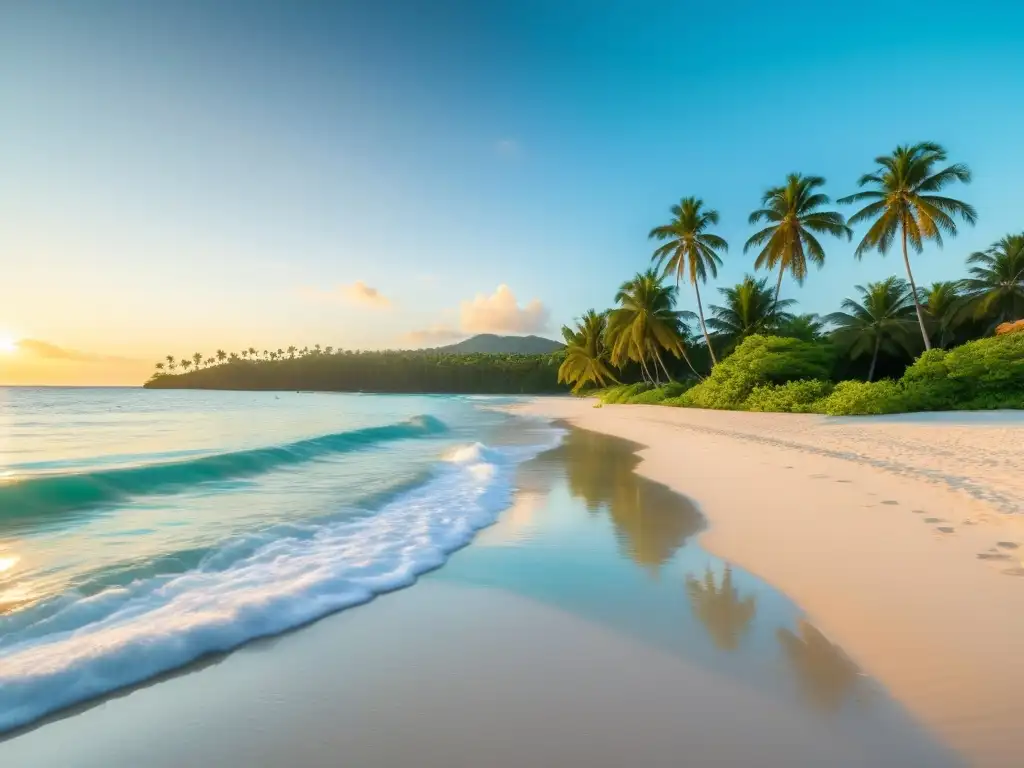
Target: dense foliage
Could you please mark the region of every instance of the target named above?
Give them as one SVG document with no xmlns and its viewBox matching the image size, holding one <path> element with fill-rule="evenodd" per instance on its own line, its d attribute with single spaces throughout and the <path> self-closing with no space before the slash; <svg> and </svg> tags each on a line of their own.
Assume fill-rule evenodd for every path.
<svg viewBox="0 0 1024 768">
<path fill-rule="evenodd" d="M 833 415 L 863 415 L 936 410 L 972 410 L 1002 408 L 1024 408 L 1024 332 L 979 339 L 950 350 L 935 349 L 923 354 L 898 380 L 886 379 L 875 382 L 848 380 L 835 383 L 828 376 L 833 351 L 827 343 L 755 336 L 749 338 L 704 381 L 688 389 L 671 387 L 655 388 L 643 383 L 609 388 L 597 393 L 604 403 L 639 403 L 738 410 L 828 414 Z"/>
<path fill-rule="evenodd" d="M 294 357 L 227 356 L 219 363 L 178 375 L 153 377 L 146 386 L 156 388 L 198 388 L 202 389 L 359 391 L 389 393 L 446 393 L 537 394 L 565 392 L 556 379 L 561 356 L 547 355 L 524 355 L 456 354 L 432 352 L 354 352 L 312 351 L 304 355 L 296 352 Z"/>
</svg>

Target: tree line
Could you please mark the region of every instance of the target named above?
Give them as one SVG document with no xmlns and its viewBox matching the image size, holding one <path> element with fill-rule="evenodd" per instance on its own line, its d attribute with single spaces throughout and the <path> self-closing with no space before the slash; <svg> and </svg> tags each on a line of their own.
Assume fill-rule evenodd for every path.
<svg viewBox="0 0 1024 768">
<path fill-rule="evenodd" d="M 707 317 L 700 288 L 716 276 L 730 245 L 712 230 L 720 221 L 719 213 L 694 196 L 685 198 L 671 208 L 671 221 L 650 230 L 649 238 L 659 243 L 651 257 L 653 266 L 623 283 L 614 297 L 615 306 L 604 311 L 589 310 L 572 326 L 561 329 L 567 347 L 557 376 L 576 390 L 637 379 L 656 385 L 677 377 L 701 379 L 750 335 L 775 335 L 832 343 L 845 353 L 846 366 L 839 373 L 874 380 L 882 362 L 889 373 L 898 372 L 923 351 L 954 346 L 992 334 L 1000 324 L 1024 318 L 1024 234 L 1010 234 L 967 258 L 967 277 L 919 288 L 914 279 L 910 253 L 920 254 L 928 241 L 942 247 L 945 237 L 956 237 L 960 223 L 975 225 L 978 216 L 972 205 L 948 195 L 949 186 L 971 182 L 970 168 L 961 163 L 947 164 L 946 150 L 934 142 L 901 146 L 875 160 L 876 168 L 858 179 L 860 190 L 835 202 L 861 206 L 848 218 L 830 207 L 823 177 L 791 173 L 783 185 L 768 189 L 747 222 L 763 226 L 745 241 L 743 252 L 755 251 L 754 269 L 777 273 L 774 285 L 748 274 L 740 284 L 718 289 L 722 303 L 710 305 Z M 822 316 L 792 313 L 796 300 L 780 297 L 782 280 L 787 273 L 802 287 L 811 265 L 823 267 L 826 253 L 819 237 L 851 240 L 857 223 L 869 226 L 853 254 L 858 260 L 874 250 L 883 255 L 898 245 L 907 275 L 855 287 L 857 295 L 846 299 L 838 311 Z M 693 289 L 697 313 L 678 309 L 679 291 L 684 284 Z"/>
<path fill-rule="evenodd" d="M 204 357 L 200 352 L 180 360 L 169 356 L 159 363 L 157 373 L 144 385 L 151 388 L 186 388 L 242 390 L 304 390 L 394 393 L 548 394 L 565 391 L 556 379 L 560 359 L 557 355 L 530 355 L 456 354 L 433 351 L 352 351 L 316 346 L 310 348 L 267 351 L 259 353 L 253 347 L 234 354 L 219 350 L 214 356 Z"/>
</svg>

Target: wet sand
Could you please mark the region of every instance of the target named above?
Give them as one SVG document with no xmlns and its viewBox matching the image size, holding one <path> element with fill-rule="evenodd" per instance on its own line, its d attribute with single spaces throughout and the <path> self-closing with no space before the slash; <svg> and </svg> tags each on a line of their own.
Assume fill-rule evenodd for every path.
<svg viewBox="0 0 1024 768">
<path fill-rule="evenodd" d="M 567 613 L 503 591 L 425 583 L 358 610 L 344 613 L 269 643 L 254 644 L 199 672 L 165 681 L 37 729 L 0 746 L 5 766 L 98 768 L 112 766 L 318 766 L 325 765 L 519 768 L 546 765 L 620 768 L 624 766 L 877 766 L 877 744 L 838 734 L 744 686 Z M 897 751 L 889 750 L 894 765 L 931 765 Z"/>
<path fill-rule="evenodd" d="M 939 768 L 961 764 L 781 593 L 740 568 L 730 566 L 696 545 L 707 522 L 690 499 L 635 473 L 640 445 L 588 431 L 570 430 L 559 447 L 521 465 L 515 504 L 441 568 L 411 587 L 277 638 L 252 643 L 239 651 L 56 717 L 0 742 L 0 764 L 19 766 L 325 766 L 587 766 L 593 768 L 632 766 L 913 766 Z"/>
<path fill-rule="evenodd" d="M 794 599 L 819 628 L 912 713 L 973 764 L 999 766 L 1024 765 L 1024 562 L 1024 459 L 1024 421 L 1019 414 L 935 416 L 929 419 L 828 419 L 816 416 L 707 412 L 651 406 L 594 406 L 592 401 L 544 397 L 519 410 L 564 419 L 587 429 L 623 437 L 645 445 L 638 472 L 693 497 L 711 524 L 700 540 L 703 547 L 752 571 Z"/>
</svg>

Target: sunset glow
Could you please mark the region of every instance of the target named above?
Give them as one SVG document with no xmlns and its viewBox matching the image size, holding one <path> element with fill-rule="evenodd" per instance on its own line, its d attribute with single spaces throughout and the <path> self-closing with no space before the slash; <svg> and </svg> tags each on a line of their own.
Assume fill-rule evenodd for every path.
<svg viewBox="0 0 1024 768">
<path fill-rule="evenodd" d="M 17 342 L 11 337 L 6 335 L 0 334 L 0 354 L 8 354 L 16 352 L 18 347 Z"/>
</svg>

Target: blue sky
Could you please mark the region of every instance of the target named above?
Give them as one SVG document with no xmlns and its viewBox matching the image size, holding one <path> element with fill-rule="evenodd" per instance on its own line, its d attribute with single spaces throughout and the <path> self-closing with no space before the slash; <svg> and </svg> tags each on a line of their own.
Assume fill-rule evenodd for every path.
<svg viewBox="0 0 1024 768">
<path fill-rule="evenodd" d="M 0 11 L 0 259 L 0 335 L 37 339 L 99 358 L 155 359 L 167 352 L 317 343 L 361 348 L 409 345 L 411 332 L 508 326 L 509 331 L 543 328 L 548 335 L 589 307 L 605 307 L 619 282 L 647 265 L 652 246 L 645 237 L 682 195 L 698 195 L 723 214 L 719 232 L 732 244 L 717 285 L 735 284 L 753 265 L 741 246 L 752 230 L 745 221 L 763 191 L 792 171 L 823 175 L 833 199 L 849 193 L 876 156 L 905 141 L 936 140 L 974 171 L 974 183 L 955 192 L 979 209 L 978 226 L 915 259 L 919 283 L 961 275 L 965 255 L 1024 225 L 1024 101 L 1024 3 L 936 2 L 903 11 L 893 3 L 862 2 L 834 8 L 818 3 L 766 3 L 604 2 L 516 0 L 485 2 L 34 2 L 7 0 Z M 853 260 L 854 242 L 827 241 L 828 264 L 802 287 L 783 285 L 804 311 L 830 312 L 858 284 L 900 271 L 899 255 Z M 360 302 L 356 281 L 380 294 Z M 524 313 L 506 312 L 511 296 Z"/>
</svg>

